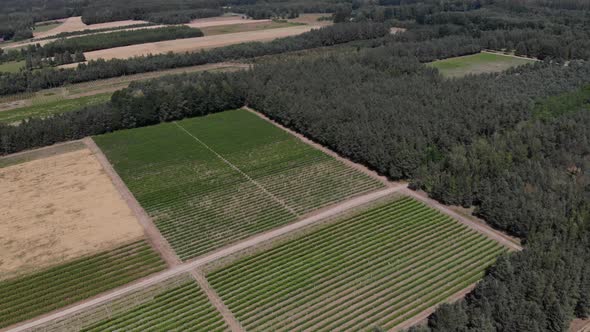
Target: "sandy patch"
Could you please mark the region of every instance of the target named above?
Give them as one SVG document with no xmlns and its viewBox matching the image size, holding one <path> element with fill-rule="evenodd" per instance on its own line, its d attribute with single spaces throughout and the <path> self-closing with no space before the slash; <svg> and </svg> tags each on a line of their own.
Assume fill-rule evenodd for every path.
<svg viewBox="0 0 590 332">
<path fill-rule="evenodd" d="M 107 60 L 116 58 L 122 59 L 150 54 L 161 54 L 169 52 L 191 52 L 246 42 L 263 41 L 269 41 L 279 38 L 297 35 L 312 30 L 313 26 L 292 26 L 294 27 L 281 28 L 266 30 L 252 31 L 201 37 L 141 44 L 115 48 L 90 52 L 85 52 L 86 60 L 106 59 Z"/>
<path fill-rule="evenodd" d="M 93 30 L 126 26 L 138 24 L 149 23 L 145 21 L 135 20 L 130 20 L 111 22 L 89 25 L 84 24 L 81 19 L 81 17 L 71 17 L 66 19 L 63 24 L 59 26 L 54 29 L 44 32 L 34 33 L 34 38 L 43 38 L 53 36 L 65 32 L 80 31 L 89 29 Z"/>
<path fill-rule="evenodd" d="M 144 234 L 143 229 L 89 149 L 84 149 L 32 161 L 0 169 L 0 280 L 16 275 L 51 266 L 84 255 L 92 254 L 143 238 Z"/>
</svg>

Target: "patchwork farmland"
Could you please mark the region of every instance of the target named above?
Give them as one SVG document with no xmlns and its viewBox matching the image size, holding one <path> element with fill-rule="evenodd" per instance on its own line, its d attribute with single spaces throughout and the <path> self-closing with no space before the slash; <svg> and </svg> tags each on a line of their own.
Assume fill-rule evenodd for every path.
<svg viewBox="0 0 590 332">
<path fill-rule="evenodd" d="M 188 260 L 225 245 L 291 222 L 312 211 L 357 195 L 384 187 L 381 182 L 315 149 L 289 134 L 245 110 L 236 110 L 178 122 L 120 132 L 96 137 L 95 140 L 138 201 L 153 219 L 155 224 L 182 260 Z"/>
<path fill-rule="evenodd" d="M 355 331 L 377 326 L 388 330 L 447 298 L 480 279 L 485 271 L 506 248 L 448 217 L 410 198 L 403 197 L 325 226 L 315 231 L 209 273 L 207 279 L 242 325 L 247 331 Z"/>
</svg>

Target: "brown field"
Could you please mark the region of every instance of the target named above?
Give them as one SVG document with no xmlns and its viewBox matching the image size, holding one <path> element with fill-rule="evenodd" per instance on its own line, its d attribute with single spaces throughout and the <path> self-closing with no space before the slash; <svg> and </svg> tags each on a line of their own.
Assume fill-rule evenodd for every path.
<svg viewBox="0 0 590 332">
<path fill-rule="evenodd" d="M 100 29 L 118 27 L 127 26 L 137 24 L 148 23 L 145 21 L 133 20 L 129 20 L 96 24 L 91 25 L 87 25 L 82 22 L 81 17 L 71 17 L 66 19 L 65 19 L 63 24 L 53 29 L 44 32 L 34 33 L 34 38 L 43 38 L 52 36 L 61 33 L 65 32 L 80 31 L 89 29 L 93 30 Z"/>
<path fill-rule="evenodd" d="M 190 52 L 226 46 L 245 42 L 264 41 L 269 41 L 279 38 L 297 35 L 309 31 L 315 27 L 306 25 L 304 26 L 295 26 L 275 29 L 233 33 L 221 35 L 158 42 L 134 45 L 90 52 L 85 53 L 86 59 L 91 60 L 103 59 L 107 60 L 116 58 L 121 59 L 152 54 L 161 54 L 171 52 Z"/>
<path fill-rule="evenodd" d="M 0 168 L 0 200 L 3 206 L 0 213 L 0 280 L 41 269 L 68 261 L 84 255 L 89 255 L 110 249 L 143 238 L 144 232 L 134 215 L 114 186 L 95 157 L 88 148 L 79 146 L 73 150 L 66 144 L 47 149 L 43 149 L 42 153 L 30 152 L 34 157 L 27 159 L 25 153 L 16 156 L 25 162 Z"/>
</svg>

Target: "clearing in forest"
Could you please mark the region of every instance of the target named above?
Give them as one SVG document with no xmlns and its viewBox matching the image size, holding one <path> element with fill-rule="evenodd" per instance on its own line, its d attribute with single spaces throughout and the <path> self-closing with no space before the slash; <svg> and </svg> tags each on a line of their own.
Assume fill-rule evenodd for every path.
<svg viewBox="0 0 590 332">
<path fill-rule="evenodd" d="M 419 313 L 441 302 L 477 281 L 483 276 L 485 271 L 506 248 L 453 219 L 411 198 L 403 197 L 380 203 L 362 212 L 340 218 L 292 239 L 278 243 L 270 249 L 245 257 L 211 272 L 206 276 L 209 282 L 244 328 L 249 331 L 359 331 L 378 326 L 388 331 Z"/>
<path fill-rule="evenodd" d="M 384 187 L 381 182 L 348 166 L 245 110 L 235 110 L 178 122 L 118 132 L 94 138 L 118 173 L 182 260 L 186 260 L 247 237 L 291 222 L 312 211 L 359 194 L 365 193 Z"/>
<path fill-rule="evenodd" d="M 487 52 L 482 52 L 476 54 L 451 58 L 442 60 L 438 60 L 430 63 L 428 65 L 438 69 L 443 76 L 448 77 L 462 77 L 471 74 L 479 74 L 496 72 L 500 72 L 516 66 L 533 63 L 535 60 L 506 55 Z"/>
</svg>

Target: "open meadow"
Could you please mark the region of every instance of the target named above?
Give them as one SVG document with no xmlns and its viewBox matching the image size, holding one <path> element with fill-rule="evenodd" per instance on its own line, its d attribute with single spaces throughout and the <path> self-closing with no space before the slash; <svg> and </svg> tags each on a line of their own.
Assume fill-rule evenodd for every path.
<svg viewBox="0 0 590 332">
<path fill-rule="evenodd" d="M 305 234 L 211 272 L 206 276 L 209 282 L 246 331 L 358 331 L 378 327 L 389 330 L 421 312 L 443 301 L 482 278 L 485 270 L 501 254 L 508 250 L 496 242 L 411 198 L 401 197 L 389 202 L 379 204 L 356 214 L 333 221 Z"/>
<path fill-rule="evenodd" d="M 304 215 L 327 205 L 383 187 L 382 183 L 303 143 L 291 135 L 245 110 L 236 110 L 182 121 L 99 136 L 95 140 L 129 188 L 182 260 L 186 260 L 247 237 L 293 221 Z"/>
<path fill-rule="evenodd" d="M 0 216 L 0 328 L 31 318 L 111 289 L 165 268 L 163 261 L 145 240 L 143 229 L 94 156 L 83 144 L 76 142 L 8 157 L 0 159 L 0 178 L 4 182 L 0 189 L 0 199 L 4 205 Z"/>
<path fill-rule="evenodd" d="M 428 65 L 438 69 L 443 76 L 448 77 L 462 77 L 471 74 L 479 74 L 496 72 L 500 72 L 510 68 L 526 64 L 534 63 L 536 60 L 523 58 L 514 56 L 485 52 L 475 54 L 435 61 L 428 64 Z"/>
</svg>

